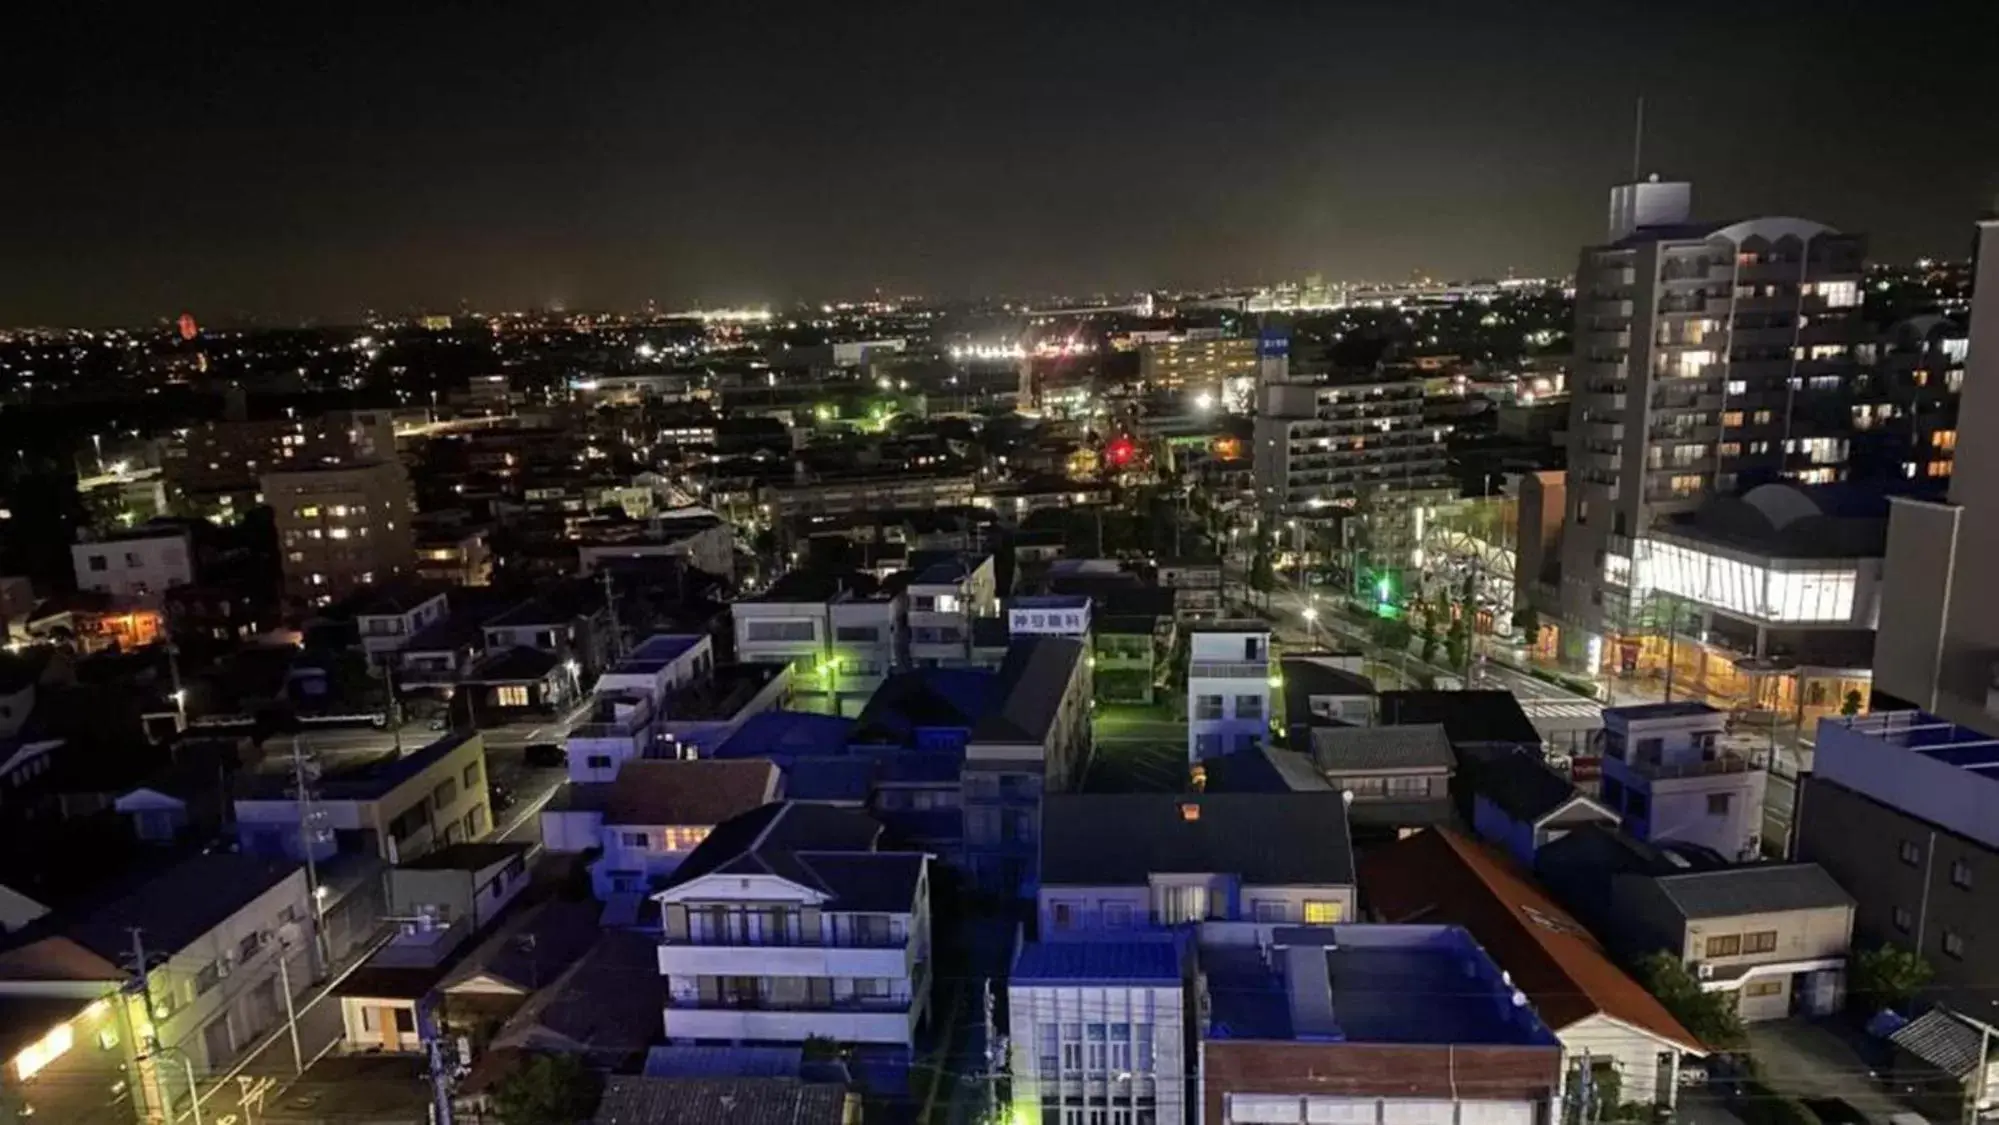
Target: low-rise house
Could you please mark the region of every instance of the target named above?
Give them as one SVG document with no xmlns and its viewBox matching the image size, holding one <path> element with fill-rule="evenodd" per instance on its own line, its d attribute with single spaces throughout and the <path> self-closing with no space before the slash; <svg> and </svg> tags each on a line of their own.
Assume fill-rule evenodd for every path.
<svg viewBox="0 0 1999 1125">
<path fill-rule="evenodd" d="M 1393 838 L 1410 830 L 1449 822 L 1452 814 L 1449 787 L 1456 759 L 1441 725 L 1393 727 L 1322 727 L 1312 730 L 1309 745 L 1312 761 L 1332 788 L 1350 796 L 1349 819 L 1356 837 Z"/>
<path fill-rule="evenodd" d="M 929 1012 L 931 984 L 930 897 L 926 855 L 877 851 L 882 827 L 863 815 L 820 805 L 784 801 L 764 806 L 717 827 L 676 870 L 665 888 L 653 896 L 661 906 L 663 931 L 657 964 L 669 987 L 664 1019 L 667 1041 L 799 1043 L 815 1038 L 888 1050 L 896 1058 L 905 1058 Z"/>
<path fill-rule="evenodd" d="M 1482 1122 L 1533 1125 L 1555 1118 L 1564 1087 L 1563 1046 L 1504 969 L 1460 927 L 1425 924 L 1280 928 L 1267 945 L 1217 945 L 1201 949 L 1206 1001 L 1200 1044 L 1200 1120 L 1221 1125 L 1306 1125 L 1317 1122 Z"/>
<path fill-rule="evenodd" d="M 611 646 L 610 616 L 601 591 L 595 584 L 573 582 L 551 588 L 542 594 L 493 616 L 484 623 L 484 651 L 495 654 L 520 646 L 556 656 L 561 663 L 575 662 L 579 677 L 593 677 L 607 665 Z"/>
<path fill-rule="evenodd" d="M 768 760 L 666 760 L 625 761 L 594 807 L 545 811 L 542 817 L 544 843 L 553 851 L 601 850 L 601 858 L 591 865 L 592 886 L 598 900 L 608 902 L 620 896 L 637 896 L 657 887 L 720 824 L 780 797 L 783 778 L 776 766 Z"/>
<path fill-rule="evenodd" d="M 581 666 L 550 651 L 523 646 L 488 651 L 460 675 L 456 688 L 479 724 L 493 724 L 558 713 L 579 696 Z"/>
<path fill-rule="evenodd" d="M 1041 883 L 1037 899 L 1038 933 L 1043 941 L 1215 920 L 1258 923 L 1326 925 L 1355 918 L 1354 867 L 1344 799 L 1337 791 L 1279 793 L 1135 794 L 1064 794 L 1047 796 L 1043 815 Z"/>
<path fill-rule="evenodd" d="M 1175 614 L 1181 622 L 1219 618 L 1223 613 L 1223 568 L 1220 560 L 1168 559 L 1159 561 L 1157 568 L 1157 584 L 1174 592 Z"/>
<path fill-rule="evenodd" d="M 1703 1057 L 1707 1049 L 1650 993 L 1618 967 L 1601 944 L 1497 850 L 1446 829 L 1432 829 L 1366 852 L 1359 863 L 1360 888 L 1371 920 L 1389 923 L 1415 922 L 1462 926 L 1507 974 L 1562 1043 L 1571 1067 L 1587 1057 L 1591 1066 L 1614 1068 L 1625 1103 L 1673 1105 L 1682 1056 Z"/>
<path fill-rule="evenodd" d="M 1522 866 L 1531 869 L 1538 849 L 1572 829 L 1588 823 L 1617 824 L 1615 812 L 1577 790 L 1571 782 L 1545 764 L 1537 755 L 1503 750 L 1486 758 L 1461 758 L 1458 779 L 1460 814 L 1470 805 L 1468 820 L 1479 837 L 1499 845 Z"/>
<path fill-rule="evenodd" d="M 787 1077 L 661 1078 L 642 1076 L 614 1076 L 608 1079 L 591 1125 L 649 1125 L 656 1122 L 699 1122 L 705 1125 L 860 1125 L 861 1098 L 838 1083 L 806 1082 Z"/>
<path fill-rule="evenodd" d="M 1062 1125 L 1095 1104 L 1125 1120 L 1151 1120 L 1160 1125 L 1182 1125 L 1187 1119 L 1189 1081 L 1194 1069 L 1188 1057 L 1191 959 L 1184 943 L 1166 934 L 1131 935 L 1119 940 L 1026 943 L 1019 948 L 1006 981 L 1012 1103 L 1006 1119 L 1024 1125 Z"/>
<path fill-rule="evenodd" d="M 1265 622 L 1216 620 L 1190 626 L 1187 683 L 1188 756 L 1190 762 L 1264 745 L 1269 739 L 1271 716 L 1270 626 Z"/>
<path fill-rule="evenodd" d="M 1284 658 L 1279 664 L 1284 706 L 1283 723 L 1291 746 L 1301 749 L 1309 745 L 1312 731 L 1322 727 L 1365 726 L 1373 724 L 1376 694 L 1372 681 L 1362 674 L 1360 654 L 1316 653 Z"/>
<path fill-rule="evenodd" d="M 1688 965 L 1706 991 L 1733 994 L 1740 1017 L 1749 1022 L 1783 1018 L 1794 1013 L 1817 1016 L 1838 1012 L 1845 999 L 1846 966 L 1853 930 L 1855 902 L 1818 864 L 1759 864 L 1663 876 L 1621 876 L 1613 884 L 1613 912 L 1622 942 L 1634 955 L 1663 949 Z"/>
<path fill-rule="evenodd" d="M 1682 842 L 1710 848 L 1729 860 L 1746 861 L 1760 856 L 1767 775 L 1762 767 L 1724 745 L 1727 714 L 1703 702 L 1685 700 L 1604 709 L 1601 803 L 1621 815 L 1626 830 L 1643 840 Z"/>
<path fill-rule="evenodd" d="M 234 801 L 238 840 L 245 853 L 301 860 L 308 846 L 318 861 L 340 854 L 372 855 L 392 863 L 413 861 L 435 848 L 484 839 L 493 829 L 483 737 L 474 731 L 448 735 L 407 755 L 388 754 L 324 771 L 315 783 L 309 822 L 301 826 L 308 811 L 300 803 L 290 771 L 245 778 Z"/>
<path fill-rule="evenodd" d="M 405 583 L 397 583 L 372 588 L 359 595 L 351 608 L 364 657 L 371 669 L 389 668 L 398 664 L 397 653 L 427 628 L 447 620 L 451 612 L 445 592 Z"/>
<path fill-rule="evenodd" d="M 159 606 L 167 589 L 195 582 L 194 542 L 186 527 L 164 524 L 77 543 L 71 547 L 77 589 L 106 594 L 132 603 Z"/>
</svg>

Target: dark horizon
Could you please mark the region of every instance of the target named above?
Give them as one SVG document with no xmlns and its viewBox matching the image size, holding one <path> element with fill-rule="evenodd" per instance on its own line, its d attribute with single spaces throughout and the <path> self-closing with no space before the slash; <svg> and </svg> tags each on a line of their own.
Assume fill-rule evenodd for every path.
<svg viewBox="0 0 1999 1125">
<path fill-rule="evenodd" d="M 1645 170 L 1693 180 L 1697 215 L 1799 214 L 1868 235 L 1873 260 L 1963 256 L 1999 181 L 1999 104 L 1978 53 L 1999 38 L 1999 10 L 1904 4 L 1886 21 L 1862 6 L 1550 3 L 1519 13 L 1466 5 L 1347 4 L 1309 13 L 1273 5 L 1074 10 L 1022 6 L 862 15 L 733 7 L 689 13 L 634 6 L 559 25 L 528 4 L 411 12 L 362 4 L 330 12 L 262 11 L 242 20 L 178 11 L 110 24 L 39 9 L 15 25 L 19 55 L 0 76 L 0 139 L 14 158 L 0 184 L 0 325 L 145 324 L 192 310 L 199 319 L 352 322 L 362 313 L 553 307 L 629 309 L 916 294 L 945 300 L 989 293 L 1090 292 L 1271 282 L 1568 274 L 1580 247 L 1601 238 L 1606 189 L 1630 173 L 1633 100 L 1646 96 Z"/>
</svg>

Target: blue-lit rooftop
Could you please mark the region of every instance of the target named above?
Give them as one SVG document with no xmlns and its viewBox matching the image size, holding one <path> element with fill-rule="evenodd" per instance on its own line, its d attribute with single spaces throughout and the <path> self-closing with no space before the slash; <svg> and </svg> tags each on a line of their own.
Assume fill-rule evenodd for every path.
<svg viewBox="0 0 1999 1125">
<path fill-rule="evenodd" d="M 1047 594 L 1019 596 L 1009 599 L 1007 605 L 1011 609 L 1045 610 L 1057 609 L 1064 610 L 1081 610 L 1090 608 L 1091 600 L 1087 595 Z"/>
<path fill-rule="evenodd" d="M 1252 945 L 1203 947 L 1200 955 L 1211 1001 L 1211 1038 L 1419 1045 L 1556 1045 L 1555 1037 L 1477 943 L 1457 926 L 1346 925 L 1278 930 L 1268 951 Z"/>
<path fill-rule="evenodd" d="M 1899 711 L 1821 720 L 1815 740 L 1812 767 L 1815 776 L 1992 847 L 1999 847 L 1999 738 L 1919 711 Z"/>
<path fill-rule="evenodd" d="M 1075 985 L 1106 982 L 1176 984 L 1182 980 L 1181 947 L 1173 940 L 1067 940 L 1055 942 L 1028 943 L 1021 947 L 1009 979 L 1013 985 Z"/>
</svg>

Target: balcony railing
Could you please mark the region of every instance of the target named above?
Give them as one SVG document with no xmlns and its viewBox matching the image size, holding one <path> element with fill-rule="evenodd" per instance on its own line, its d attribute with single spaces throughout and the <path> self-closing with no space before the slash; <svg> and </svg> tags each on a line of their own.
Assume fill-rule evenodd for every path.
<svg viewBox="0 0 1999 1125">
<path fill-rule="evenodd" d="M 789 1002 L 759 997 L 725 997 L 715 1000 L 692 999 L 680 996 L 669 996 L 665 1004 L 668 1009 L 687 1011 L 759 1011 L 782 1012 L 871 1012 L 892 1013 L 907 1012 L 913 1003 L 911 998 L 875 997 Z"/>
<path fill-rule="evenodd" d="M 1754 772 L 1763 768 L 1749 759 L 1733 753 L 1722 753 L 1713 758 L 1654 762 L 1624 758 L 1617 758 L 1635 772 L 1650 779 L 1670 779 Z"/>
<path fill-rule="evenodd" d="M 829 938 L 824 934 L 804 935 L 792 932 L 775 935 L 767 933 L 753 940 L 734 933 L 717 935 L 699 929 L 685 937 L 666 936 L 663 940 L 666 945 L 755 949 L 760 947 L 807 948 L 852 948 L 889 949 L 907 947 L 907 935 L 838 933 Z"/>
<path fill-rule="evenodd" d="M 1188 676 L 1200 678 L 1232 678 L 1251 679 L 1266 678 L 1269 674 L 1268 662 L 1234 661 L 1191 661 Z"/>
</svg>

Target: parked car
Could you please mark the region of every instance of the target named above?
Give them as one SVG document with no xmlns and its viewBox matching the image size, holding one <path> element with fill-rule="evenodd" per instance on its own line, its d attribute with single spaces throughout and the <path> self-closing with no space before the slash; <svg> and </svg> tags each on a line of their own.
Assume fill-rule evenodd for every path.
<svg viewBox="0 0 1999 1125">
<path fill-rule="evenodd" d="M 566 753 L 559 743 L 543 742 L 526 745 L 524 755 L 526 766 L 538 768 L 561 768 L 566 766 Z"/>
<path fill-rule="evenodd" d="M 496 813 L 504 811 L 512 806 L 516 800 L 513 791 L 505 785 L 498 783 L 494 783 L 490 786 L 489 797 L 492 810 Z"/>
</svg>

